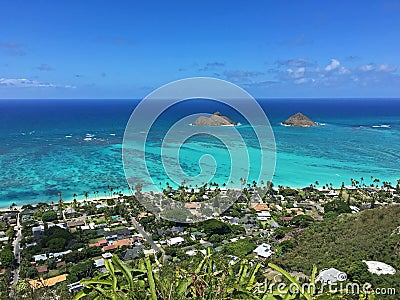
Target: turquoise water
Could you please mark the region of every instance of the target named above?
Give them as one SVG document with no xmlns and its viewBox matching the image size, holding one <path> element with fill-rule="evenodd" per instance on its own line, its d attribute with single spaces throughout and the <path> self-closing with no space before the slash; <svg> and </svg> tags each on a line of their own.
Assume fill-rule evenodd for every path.
<svg viewBox="0 0 400 300">
<path fill-rule="evenodd" d="M 108 195 L 116 191 L 127 191 L 121 156 L 122 143 L 125 127 L 130 115 L 138 101 L 120 100 L 52 100 L 1 100 L 0 105 L 0 206 L 8 206 L 13 202 L 21 204 L 43 201 L 58 201 L 57 193 L 61 191 L 64 199 L 71 199 L 74 193 L 78 194 L 78 199 L 83 199 L 85 191 L 92 197 L 96 195 Z M 321 184 L 330 183 L 338 187 L 342 182 L 349 184 L 351 178 L 357 179 L 364 178 L 366 183 L 372 182 L 371 176 L 394 183 L 400 178 L 399 166 L 400 158 L 400 100 L 370 99 L 288 99 L 271 100 L 265 99 L 258 101 L 268 116 L 275 135 L 277 158 L 273 181 L 275 185 L 306 186 L 317 181 Z M 155 183 L 171 182 L 160 162 L 160 140 L 173 122 L 188 114 L 202 112 L 212 113 L 218 110 L 243 124 L 236 129 L 245 137 L 246 144 L 253 159 L 252 167 L 257 168 L 259 150 L 252 130 L 252 126 L 239 114 L 219 104 L 203 100 L 194 100 L 166 112 L 150 130 L 146 146 L 146 157 L 148 169 Z M 218 140 L 205 134 L 187 140 L 180 152 L 179 163 L 188 177 L 202 172 L 197 160 L 205 154 L 211 154 L 219 166 L 212 180 L 221 183 L 225 182 L 231 166 L 228 149 Z M 325 125 L 314 128 L 294 128 L 281 126 L 281 122 L 298 111 Z M 217 130 L 225 139 L 230 137 L 229 128 L 210 128 L 210 132 Z M 142 169 L 134 170 L 137 181 L 143 181 Z M 246 169 L 245 160 L 237 160 L 238 168 Z M 236 178 L 232 185 L 240 185 L 238 179 L 242 174 L 235 174 Z M 214 161 L 209 157 L 201 162 L 212 165 Z M 189 124 L 179 129 L 185 134 L 190 128 Z M 254 177 L 256 170 L 252 169 L 249 178 Z M 172 142 L 168 145 L 173 148 L 178 146 Z M 242 151 L 239 144 L 234 151 Z M 170 165 L 176 165 L 176 161 L 170 161 Z"/>
</svg>

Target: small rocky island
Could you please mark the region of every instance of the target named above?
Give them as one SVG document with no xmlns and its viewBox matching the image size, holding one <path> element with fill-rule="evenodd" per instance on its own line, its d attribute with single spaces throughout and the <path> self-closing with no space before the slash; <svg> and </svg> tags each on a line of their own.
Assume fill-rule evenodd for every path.
<svg viewBox="0 0 400 300">
<path fill-rule="evenodd" d="M 282 123 L 285 125 L 297 127 L 314 127 L 319 125 L 313 121 L 306 116 L 299 112 L 294 115 L 293 115 L 290 117 L 285 121 Z"/>
<path fill-rule="evenodd" d="M 214 114 L 209 117 L 201 116 L 198 118 L 196 120 L 192 125 L 197 126 L 232 126 L 237 125 L 237 122 L 232 121 L 232 120 L 225 116 L 221 115 L 221 113 L 219 112 L 215 112 Z"/>
</svg>

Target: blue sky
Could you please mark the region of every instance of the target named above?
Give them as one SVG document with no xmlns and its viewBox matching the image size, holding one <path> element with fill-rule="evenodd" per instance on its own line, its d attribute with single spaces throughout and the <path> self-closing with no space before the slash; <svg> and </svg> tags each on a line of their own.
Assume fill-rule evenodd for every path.
<svg viewBox="0 0 400 300">
<path fill-rule="evenodd" d="M 400 97 L 400 1 L 284 1 L 77 1 L 10 1 L 2 0 L 0 14 L 0 98 L 141 98 L 159 86 L 177 79 L 196 76 L 209 76 L 224 79 L 239 85 L 256 97 L 274 98 L 289 97 Z"/>
</svg>

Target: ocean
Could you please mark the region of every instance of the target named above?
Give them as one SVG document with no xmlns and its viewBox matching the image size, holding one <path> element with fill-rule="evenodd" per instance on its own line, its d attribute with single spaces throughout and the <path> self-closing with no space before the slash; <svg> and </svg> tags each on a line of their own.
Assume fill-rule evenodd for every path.
<svg viewBox="0 0 400 300">
<path fill-rule="evenodd" d="M 7 207 L 13 202 L 19 205 L 31 203 L 58 201 L 60 191 L 64 200 L 72 200 L 75 193 L 83 200 L 85 191 L 89 193 L 89 197 L 107 195 L 116 191 L 128 192 L 128 186 L 124 172 L 121 153 L 125 128 L 130 116 L 139 100 L 111 100 L 0 100 L 0 207 Z M 274 185 L 286 185 L 296 187 L 308 186 L 318 181 L 319 185 L 331 184 L 338 187 L 344 182 L 347 186 L 352 178 L 369 184 L 376 178 L 396 184 L 400 176 L 400 99 L 257 99 L 259 104 L 267 115 L 275 137 L 276 149 L 276 164 L 273 180 Z M 253 159 L 258 151 L 252 126 L 259 126 L 249 122 L 242 115 L 214 101 L 199 99 L 185 102 L 165 112 L 147 132 L 137 132 L 137 134 L 148 134 L 146 149 L 147 170 L 155 184 L 173 183 L 174 176 L 163 167 L 160 149 L 162 138 L 174 122 L 191 113 L 213 113 L 217 110 L 242 124 L 236 128 L 244 136 Z M 170 167 L 179 164 L 189 178 L 201 173 L 201 166 L 198 162 L 204 154 L 210 154 L 218 167 L 211 181 L 240 186 L 239 181 L 229 182 L 227 175 L 231 167 L 229 155 L 232 150 L 226 148 L 219 137 L 229 138 L 228 128 L 209 128 L 210 133 L 217 132 L 216 136 L 199 135 L 188 138 L 182 148 L 178 161 L 169 161 Z M 297 112 L 301 112 L 322 125 L 314 128 L 296 128 L 282 126 L 281 122 Z M 142 169 L 133 169 L 131 179 L 146 184 Z M 260 161 L 255 158 L 248 182 L 253 178 Z M 182 134 L 191 130 L 189 122 L 178 128 Z M 243 175 L 235 173 L 237 179 Z M 168 144 L 173 148 L 178 145 Z"/>
</svg>

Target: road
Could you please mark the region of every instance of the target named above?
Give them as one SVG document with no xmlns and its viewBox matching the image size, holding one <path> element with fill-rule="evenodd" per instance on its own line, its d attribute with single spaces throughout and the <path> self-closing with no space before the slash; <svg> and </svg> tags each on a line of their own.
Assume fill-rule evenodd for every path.
<svg viewBox="0 0 400 300">
<path fill-rule="evenodd" d="M 20 215 L 18 212 L 17 217 L 17 226 L 16 224 L 17 232 L 16 237 L 13 242 L 14 254 L 17 264 L 18 267 L 13 271 L 14 276 L 13 277 L 13 281 L 10 283 L 13 285 L 17 283 L 19 279 L 19 274 L 20 256 L 21 250 L 20 246 L 20 242 L 22 238 L 22 235 L 20 221 Z"/>
<path fill-rule="evenodd" d="M 157 246 L 149 235 L 144 229 L 136 220 L 136 219 L 132 217 L 131 220 L 137 230 L 149 244 L 151 247 L 155 252 L 160 252 L 158 251 L 165 252 L 161 248 Z"/>
</svg>

